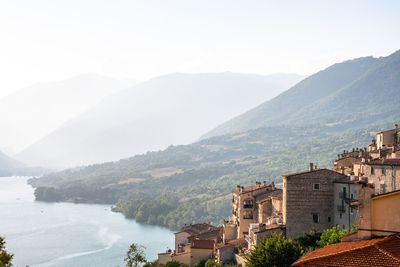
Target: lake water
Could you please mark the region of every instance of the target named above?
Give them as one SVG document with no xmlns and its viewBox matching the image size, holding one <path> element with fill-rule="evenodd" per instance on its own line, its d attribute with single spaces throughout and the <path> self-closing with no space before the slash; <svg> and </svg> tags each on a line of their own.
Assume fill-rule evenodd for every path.
<svg viewBox="0 0 400 267">
<path fill-rule="evenodd" d="M 138 224 L 133 220 L 125 219 L 122 214 L 111 212 L 108 205 L 34 202 L 33 188 L 26 184 L 26 177 L 0 177 L 0 236 L 6 237 L 6 250 L 15 254 L 13 262 L 15 266 L 24 266 L 36 267 L 55 266 L 59 267 L 68 266 L 78 267 L 83 266 L 124 266 L 123 259 L 131 243 L 139 243 L 146 247 L 146 255 L 148 260 L 156 259 L 158 253 L 174 246 L 174 234 L 166 228 Z"/>
</svg>

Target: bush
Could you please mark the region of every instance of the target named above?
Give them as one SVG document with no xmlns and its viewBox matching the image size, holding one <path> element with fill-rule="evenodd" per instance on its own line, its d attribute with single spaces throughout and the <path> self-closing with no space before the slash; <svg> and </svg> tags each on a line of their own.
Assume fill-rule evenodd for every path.
<svg viewBox="0 0 400 267">
<path fill-rule="evenodd" d="M 349 233 L 349 230 L 345 229 L 344 230 L 340 230 L 340 226 L 339 225 L 335 227 L 330 228 L 332 229 L 327 229 L 323 231 L 320 239 L 317 243 L 318 247 L 321 248 L 328 245 L 341 242 L 341 238 Z"/>
<path fill-rule="evenodd" d="M 315 230 L 309 230 L 311 231 L 305 233 L 301 236 L 294 239 L 294 242 L 300 246 L 303 250 L 303 252 L 304 254 L 311 251 L 316 249 L 318 246 L 317 242 L 320 240 L 322 234 L 323 233 Z"/>
<path fill-rule="evenodd" d="M 0 237 L 0 266 L 3 267 L 11 267 L 12 265 L 12 263 L 11 262 L 14 255 L 9 253 L 5 250 L 5 243 L 4 238 Z"/>
<path fill-rule="evenodd" d="M 247 259 L 246 266 L 253 267 L 257 267 L 278 266 L 282 267 L 289 266 L 294 262 L 302 255 L 302 248 L 290 240 L 287 240 L 280 234 L 273 233 L 272 237 L 266 238 L 247 256 L 246 261 Z"/>
</svg>

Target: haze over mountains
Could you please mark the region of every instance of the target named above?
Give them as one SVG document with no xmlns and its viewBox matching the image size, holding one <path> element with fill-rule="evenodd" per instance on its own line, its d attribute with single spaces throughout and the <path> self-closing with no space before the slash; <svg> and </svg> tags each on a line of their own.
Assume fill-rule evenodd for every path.
<svg viewBox="0 0 400 267">
<path fill-rule="evenodd" d="M 118 91 L 125 87 L 124 83 L 111 78 L 95 74 L 85 74 L 60 81 L 36 84 L 29 87 L 23 88 L 7 96 L 0 98 L 0 149 L 8 154 L 13 154 L 37 141 L 45 136 L 68 120 L 85 111 L 97 103 L 106 96 Z"/>
<path fill-rule="evenodd" d="M 49 174 L 41 178 L 29 180 L 37 188 L 36 195 L 39 200 L 52 201 L 69 201 L 114 204 L 116 210 L 140 222 L 163 225 L 176 230 L 187 222 L 210 221 L 218 223 L 229 215 L 231 204 L 229 194 L 237 184 L 249 184 L 257 180 L 263 179 L 280 183 L 282 174 L 304 170 L 311 161 L 324 168 L 332 168 L 332 159 L 341 151 L 357 147 L 367 147 L 372 137 L 371 132 L 388 129 L 400 120 L 400 57 L 398 52 L 386 57 L 377 59 L 371 57 L 355 59 L 334 65 L 303 80 L 287 91 L 234 119 L 235 123 L 229 122 L 230 127 L 222 128 L 227 134 L 210 137 L 188 145 L 171 146 L 164 150 L 134 156 L 117 161 L 66 170 Z"/>
<path fill-rule="evenodd" d="M 193 74 L 174 74 L 158 77 L 119 92 L 107 98 L 87 112 L 66 123 L 49 135 L 17 155 L 18 160 L 34 165 L 61 168 L 85 164 L 116 160 L 149 151 L 163 149 L 172 144 L 186 144 L 195 141 L 205 132 L 225 121 L 279 94 L 303 78 L 303 76 L 292 74 L 259 75 L 231 73 Z"/>
<path fill-rule="evenodd" d="M 244 131 L 267 126 L 320 124 L 325 125 L 342 125 L 346 124 L 350 127 L 369 125 L 372 121 L 387 120 L 399 118 L 400 112 L 400 50 L 386 57 L 378 58 L 368 57 L 360 58 L 339 63 L 308 77 L 284 93 L 233 119 L 222 124 L 203 136 L 203 138 Z"/>
</svg>

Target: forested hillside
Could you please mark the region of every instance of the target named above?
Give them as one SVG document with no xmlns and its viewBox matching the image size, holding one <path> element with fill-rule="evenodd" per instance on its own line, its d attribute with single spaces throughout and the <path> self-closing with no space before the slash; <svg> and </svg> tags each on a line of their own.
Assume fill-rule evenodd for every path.
<svg viewBox="0 0 400 267">
<path fill-rule="evenodd" d="M 264 126 L 293 125 L 315 124 L 326 125 L 346 125 L 350 127 L 362 127 L 368 125 L 372 121 L 384 120 L 390 118 L 395 119 L 400 116 L 400 72 L 400 50 L 386 57 L 378 58 L 366 57 L 343 62 L 332 66 L 305 79 L 287 91 L 273 99 L 219 126 L 203 137 L 207 137 L 230 133 L 240 132 Z"/>
<path fill-rule="evenodd" d="M 367 146 L 371 138 L 371 132 L 392 127 L 392 122 L 357 130 L 352 129 L 345 131 L 328 127 L 265 127 L 239 134 L 222 136 L 208 139 L 186 146 L 175 146 L 159 152 L 153 152 L 114 162 L 67 170 L 29 181 L 36 187 L 36 199 L 47 201 L 68 201 L 115 204 L 115 209 L 140 222 L 163 225 L 175 230 L 186 223 L 209 221 L 217 224 L 230 215 L 230 192 L 237 184 L 248 185 L 258 180 L 281 183 L 281 175 L 305 169 L 310 161 L 321 167 L 331 168 L 331 161 L 344 149 Z"/>
<path fill-rule="evenodd" d="M 334 65 L 302 81 L 287 91 L 267 102 L 222 125 L 208 135 L 212 137 L 187 145 L 171 146 L 164 150 L 139 155 L 118 161 L 67 170 L 30 180 L 36 188 L 36 199 L 47 201 L 64 201 L 105 203 L 115 205 L 114 209 L 140 222 L 163 225 L 175 230 L 185 223 L 208 221 L 218 224 L 230 214 L 230 192 L 237 184 L 248 185 L 261 180 L 281 182 L 281 175 L 305 169 L 310 161 L 321 167 L 330 168 L 337 154 L 354 147 L 366 147 L 376 131 L 392 128 L 400 116 L 400 51 L 387 57 L 378 59 L 370 57 L 356 59 Z M 160 130 L 157 136 L 162 136 L 164 132 Z M 222 132 L 224 135 L 212 136 Z"/>
</svg>

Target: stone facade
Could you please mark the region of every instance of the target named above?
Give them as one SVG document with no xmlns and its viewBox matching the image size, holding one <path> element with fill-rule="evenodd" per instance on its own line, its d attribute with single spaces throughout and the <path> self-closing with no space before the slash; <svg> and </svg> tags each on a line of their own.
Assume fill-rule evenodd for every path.
<svg viewBox="0 0 400 267">
<path fill-rule="evenodd" d="M 233 190 L 232 213 L 232 221 L 228 223 L 235 224 L 237 233 L 235 238 L 241 238 L 248 234 L 250 224 L 255 223 L 261 223 L 269 217 L 279 216 L 281 212 L 281 204 L 278 203 L 281 201 L 282 190 L 275 187 L 274 183 L 268 185 L 265 183 L 256 182 L 257 185 L 246 187 L 237 186 L 237 190 Z M 274 201 L 271 199 L 274 198 Z"/>
<path fill-rule="evenodd" d="M 352 227 L 356 223 L 358 219 L 358 214 L 357 209 L 353 208 L 349 205 L 354 200 L 358 199 L 358 185 L 349 177 L 344 179 L 338 179 L 334 181 L 334 226 L 340 225 L 341 229 L 348 229 Z"/>
<path fill-rule="evenodd" d="M 310 163 L 310 170 L 283 176 L 283 222 L 286 227 L 286 237 L 293 239 L 312 229 L 323 230 L 334 226 L 334 211 L 333 207 L 334 199 L 334 180 L 342 178 L 346 178 L 347 176 L 328 169 L 315 169 Z"/>
</svg>

